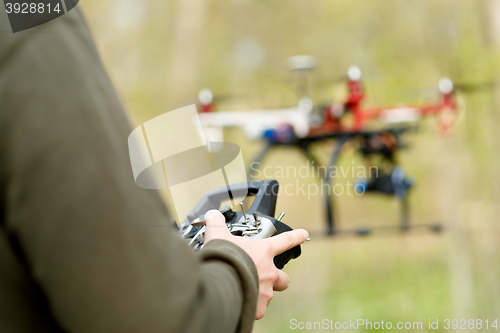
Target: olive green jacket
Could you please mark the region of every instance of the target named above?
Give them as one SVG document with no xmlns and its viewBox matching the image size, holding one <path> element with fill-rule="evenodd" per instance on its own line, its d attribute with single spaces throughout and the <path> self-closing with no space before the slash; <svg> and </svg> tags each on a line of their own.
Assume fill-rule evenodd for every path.
<svg viewBox="0 0 500 333">
<path fill-rule="evenodd" d="M 248 332 L 252 329 L 258 292 L 258 279 L 256 269 L 249 256 L 237 246 L 226 241 L 213 240 L 197 256 L 171 227 L 164 204 L 156 191 L 140 189 L 134 182 L 128 153 L 127 140 L 131 128 L 112 84 L 104 69 L 88 28 L 80 12 L 76 9 L 44 25 L 14 34 L 10 30 L 4 9 L 0 13 L 0 332 L 142 332 Z"/>
</svg>

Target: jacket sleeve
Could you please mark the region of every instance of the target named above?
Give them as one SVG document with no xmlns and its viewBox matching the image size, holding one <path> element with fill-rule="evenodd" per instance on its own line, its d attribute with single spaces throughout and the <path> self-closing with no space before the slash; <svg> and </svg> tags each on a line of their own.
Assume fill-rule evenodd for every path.
<svg viewBox="0 0 500 333">
<path fill-rule="evenodd" d="M 47 299 L 53 317 L 63 330 L 70 332 L 249 332 L 252 328 L 258 292 L 258 278 L 254 264 L 245 252 L 232 243 L 220 240 L 209 242 L 204 250 L 195 255 L 184 241 L 171 229 L 165 206 L 157 192 L 141 189 L 135 185 L 128 155 L 127 139 L 131 130 L 118 97 L 101 63 L 91 35 L 78 8 L 59 18 L 39 27 L 15 34 L 3 32 L 0 41 L 0 183 L 4 205 L 3 219 L 7 230 L 21 250 L 21 260 Z M 7 21 L 5 11 L 0 11 L 0 23 L 4 29 Z"/>
</svg>

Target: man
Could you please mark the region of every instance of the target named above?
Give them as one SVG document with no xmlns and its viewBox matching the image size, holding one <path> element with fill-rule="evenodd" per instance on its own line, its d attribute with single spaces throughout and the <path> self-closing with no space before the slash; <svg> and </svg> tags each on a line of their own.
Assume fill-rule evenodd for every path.
<svg viewBox="0 0 500 333">
<path fill-rule="evenodd" d="M 306 241 L 307 231 L 297 230 L 265 240 L 253 241 L 230 235 L 219 211 L 207 212 L 206 247 L 196 255 L 169 227 L 157 227 L 166 222 L 167 210 L 157 192 L 141 189 L 134 184 L 128 155 L 127 138 L 131 130 L 119 100 L 103 67 L 89 31 L 80 12 L 75 8 L 67 14 L 41 26 L 16 34 L 4 32 L 9 29 L 6 12 L 0 12 L 0 332 L 250 332 L 255 318 L 263 317 L 274 290 L 285 290 L 288 285 L 288 276 L 273 265 L 273 256 Z"/>
</svg>

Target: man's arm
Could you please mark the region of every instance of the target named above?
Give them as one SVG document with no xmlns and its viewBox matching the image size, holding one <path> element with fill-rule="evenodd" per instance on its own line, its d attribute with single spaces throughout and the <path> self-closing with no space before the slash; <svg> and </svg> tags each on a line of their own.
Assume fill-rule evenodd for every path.
<svg viewBox="0 0 500 333">
<path fill-rule="evenodd" d="M 156 192 L 138 188 L 133 181 L 127 146 L 130 128 L 117 95 L 103 68 L 90 34 L 79 11 L 73 10 L 67 14 L 42 26 L 14 34 L 3 33 L 0 39 L 0 180 L 4 208 L 5 228 L 21 247 L 21 255 L 30 275 L 46 297 L 55 320 L 63 329 L 72 332 L 217 332 L 250 331 L 255 315 L 258 287 L 257 271 L 251 259 L 243 250 L 226 240 L 213 240 L 198 256 L 171 230 L 164 205 Z M 4 11 L 0 20 L 5 24 L 6 16 Z"/>
</svg>

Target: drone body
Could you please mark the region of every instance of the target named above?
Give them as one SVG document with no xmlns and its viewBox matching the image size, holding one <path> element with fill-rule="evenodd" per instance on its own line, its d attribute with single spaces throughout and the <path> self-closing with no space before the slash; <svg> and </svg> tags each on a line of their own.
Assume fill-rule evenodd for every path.
<svg viewBox="0 0 500 333">
<path fill-rule="evenodd" d="M 199 94 L 200 119 L 207 132 L 215 133 L 218 138 L 222 138 L 222 128 L 238 127 L 243 129 L 247 138 L 251 140 L 267 139 L 277 135 L 270 135 L 271 131 L 278 130 L 284 126 L 292 126 L 294 133 L 293 137 L 302 138 L 353 131 L 358 132 L 370 127 L 371 121 L 376 120 L 384 124 L 395 125 L 413 123 L 428 115 L 438 116 L 446 111 L 456 115 L 457 106 L 455 101 L 453 83 L 447 78 L 441 79 L 438 86 L 441 94 L 441 99 L 434 103 L 415 106 L 406 106 L 364 107 L 363 102 L 366 96 L 361 78 L 361 70 L 356 66 L 349 66 L 345 82 L 348 93 L 346 99 L 340 103 L 332 102 L 319 109 L 315 108 L 311 100 L 306 93 L 305 83 L 300 85 L 300 90 L 301 97 L 297 106 L 280 109 L 263 109 L 244 111 L 216 111 L 212 92 L 208 89 L 202 89 Z M 305 82 L 307 77 L 317 64 L 313 56 L 296 56 L 290 58 L 288 62 L 290 68 L 301 82 Z M 447 132 L 454 122 L 437 121 L 442 132 Z M 352 124 L 347 124 L 345 120 L 347 114 L 352 114 L 354 119 Z"/>
<path fill-rule="evenodd" d="M 411 175 L 407 175 L 396 159 L 396 152 L 406 147 L 402 140 L 402 135 L 407 132 L 416 130 L 415 123 L 425 116 L 430 115 L 438 117 L 447 110 L 456 116 L 456 105 L 453 84 L 449 79 L 442 79 L 439 84 L 441 99 L 431 104 L 412 106 L 365 107 L 363 103 L 366 96 L 361 77 L 361 70 L 356 66 L 349 67 L 345 83 L 348 94 L 344 101 L 340 103 L 331 102 L 322 108 L 315 108 L 311 100 L 307 95 L 305 80 L 317 64 L 314 58 L 309 56 L 297 56 L 289 59 L 289 67 L 303 84 L 299 85 L 301 97 L 298 106 L 282 109 L 243 111 L 214 111 L 213 94 L 208 90 L 201 90 L 200 95 L 201 112 L 199 116 L 206 133 L 211 133 L 221 140 L 223 127 L 239 127 L 244 129 L 246 137 L 252 140 L 264 140 L 267 144 L 250 165 L 258 165 L 274 146 L 296 146 L 312 164 L 320 165 L 309 149 L 312 143 L 329 140 L 337 143 L 332 151 L 328 168 L 334 167 L 344 145 L 348 142 L 352 142 L 368 164 L 372 163 L 372 157 L 379 156 L 380 164 L 385 166 L 377 177 L 357 180 L 355 185 L 367 192 L 378 193 L 393 196 L 401 202 L 401 220 L 396 229 L 404 231 L 410 229 L 407 196 L 415 181 Z M 333 202 L 334 198 L 331 193 L 326 193 L 325 198 L 326 207 L 327 235 L 341 234 L 335 222 Z M 448 130 L 454 123 L 437 123 L 443 132 Z M 321 181 L 333 185 L 334 180 L 326 172 Z M 364 228 L 362 232 L 355 230 L 356 234 L 366 234 L 370 231 Z M 348 122 L 348 114 L 352 114 L 353 122 Z M 380 129 L 380 123 L 392 126 Z M 440 230 L 436 225 L 430 225 L 432 230 Z"/>
</svg>

